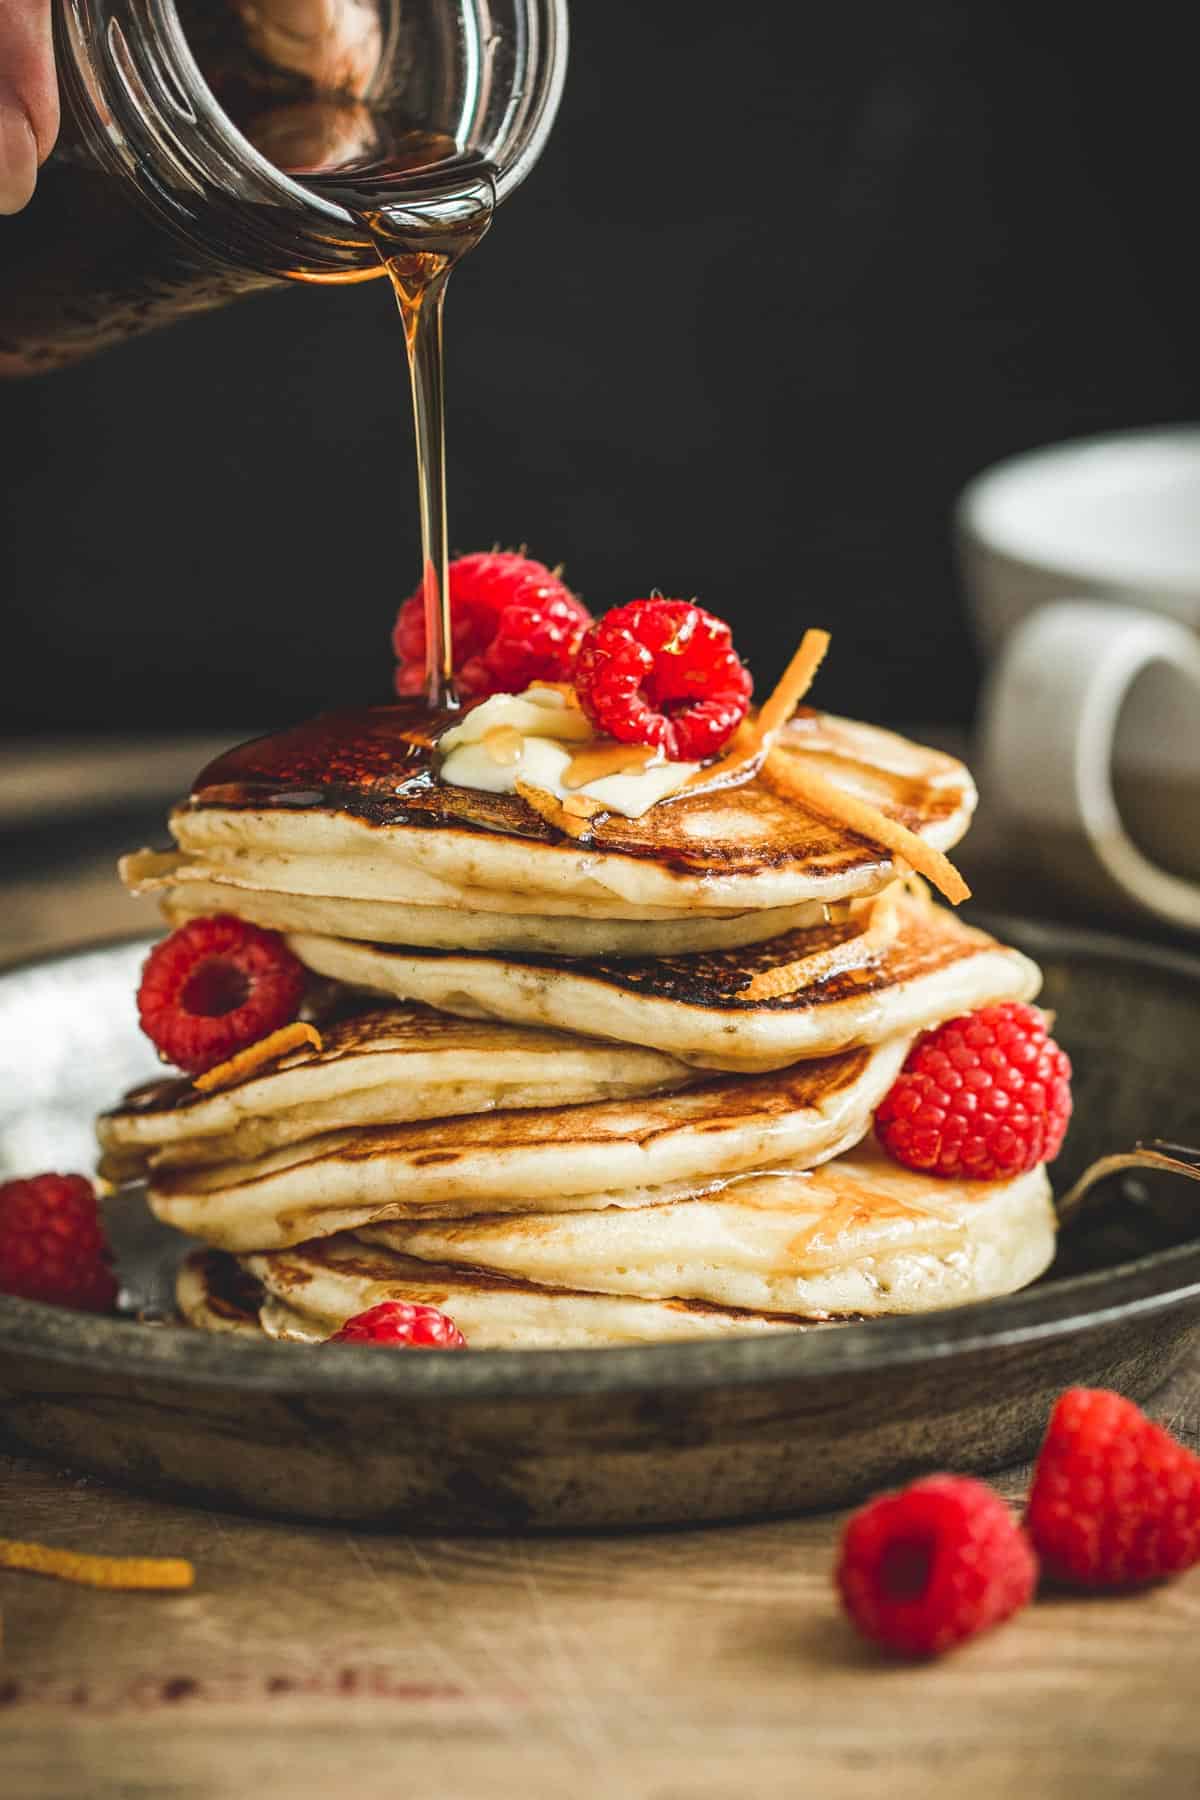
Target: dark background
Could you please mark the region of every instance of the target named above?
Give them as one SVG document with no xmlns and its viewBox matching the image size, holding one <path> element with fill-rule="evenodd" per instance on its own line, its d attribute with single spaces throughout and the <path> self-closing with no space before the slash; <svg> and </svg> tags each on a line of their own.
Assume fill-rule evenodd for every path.
<svg viewBox="0 0 1200 1800">
<path fill-rule="evenodd" d="M 765 690 L 806 623 L 832 627 L 836 645 L 818 696 L 827 706 L 885 719 L 965 720 L 977 680 L 953 565 L 948 515 L 969 475 L 1007 452 L 1091 430 L 1195 418 L 1200 410 L 1194 203 L 1193 67 L 1150 12 L 871 2 L 823 9 L 767 4 L 709 10 L 657 0 L 578 0 L 565 106 L 542 162 L 453 281 L 448 308 L 452 541 L 459 550 L 520 542 L 565 571 L 596 612 L 658 586 L 727 615 Z M 418 565 L 410 417 L 398 323 L 383 284 L 360 289 L 279 291 L 136 341 L 61 374 L 0 386 L 0 550 L 6 607 L 0 669 L 1 731 L 230 725 L 282 720 L 336 699 L 385 695 L 390 680 L 389 623 Z"/>
</svg>

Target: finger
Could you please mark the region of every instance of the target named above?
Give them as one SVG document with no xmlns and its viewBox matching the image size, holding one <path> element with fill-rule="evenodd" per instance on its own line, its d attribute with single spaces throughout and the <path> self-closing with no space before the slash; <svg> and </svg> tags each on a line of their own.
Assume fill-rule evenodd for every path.
<svg viewBox="0 0 1200 1800">
<path fill-rule="evenodd" d="M 49 0 L 0 0 L 0 214 L 16 213 L 31 198 L 39 166 L 53 147 L 59 125 L 59 104 L 54 72 Z"/>
</svg>

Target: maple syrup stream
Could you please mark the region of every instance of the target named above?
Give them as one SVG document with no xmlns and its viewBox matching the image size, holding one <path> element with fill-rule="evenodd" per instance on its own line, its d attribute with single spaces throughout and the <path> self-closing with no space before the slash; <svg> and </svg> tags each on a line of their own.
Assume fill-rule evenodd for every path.
<svg viewBox="0 0 1200 1800">
<path fill-rule="evenodd" d="M 411 384 L 422 547 L 422 574 L 426 635 L 425 694 L 431 710 L 453 709 L 458 703 L 453 680 L 453 647 L 450 619 L 444 411 L 443 307 L 447 282 L 459 259 L 479 241 L 489 227 L 496 202 L 492 173 L 480 159 L 455 154 L 419 173 L 411 204 L 375 209 L 358 198 L 354 210 L 371 236 L 392 285 L 403 326 Z"/>
</svg>

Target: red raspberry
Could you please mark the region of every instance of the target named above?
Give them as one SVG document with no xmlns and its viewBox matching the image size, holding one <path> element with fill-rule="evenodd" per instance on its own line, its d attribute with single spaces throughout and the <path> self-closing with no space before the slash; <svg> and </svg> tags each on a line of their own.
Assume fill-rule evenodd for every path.
<svg viewBox="0 0 1200 1800">
<path fill-rule="evenodd" d="M 580 705 L 600 731 L 620 741 L 661 747 L 670 761 L 699 761 L 717 753 L 748 711 L 753 680 L 733 649 L 729 625 L 690 602 L 642 598 L 610 612 L 590 628 L 581 644 L 574 679 Z"/>
<path fill-rule="evenodd" d="M 847 1613 L 863 1635 L 894 1653 L 911 1657 L 937 1656 L 1008 1618 L 1032 1598 L 1038 1567 L 1032 1549 L 1003 1501 L 988 1486 L 969 1478 L 940 1474 L 917 1481 L 901 1491 L 875 1498 L 851 1517 L 843 1533 L 834 1577 Z"/>
<path fill-rule="evenodd" d="M 544 564 L 511 552 L 490 552 L 462 556 L 449 565 L 454 670 L 457 687 L 464 698 L 484 697 L 497 692 L 521 692 L 535 680 L 563 681 L 570 680 L 578 644 L 592 617 L 580 601 Z M 396 658 L 395 690 L 400 696 L 420 694 L 424 688 L 425 625 L 423 592 L 420 588 L 401 605 L 392 636 Z"/>
<path fill-rule="evenodd" d="M 1034 1007 L 1006 1002 L 949 1021 L 918 1039 L 901 1073 L 875 1114 L 875 1131 L 882 1146 L 895 1161 L 937 1177 L 994 1180 L 1010 1179 L 1058 1155 L 1072 1110 L 1069 1058 L 1047 1034 L 1045 1019 Z"/>
<path fill-rule="evenodd" d="M 153 948 L 144 965 L 137 998 L 141 1026 L 164 1058 L 191 1074 L 203 1073 L 297 1017 L 308 980 L 304 968 L 279 935 L 226 915 L 194 919 Z"/>
<path fill-rule="evenodd" d="M 1069 1389 L 1054 1407 L 1034 1472 L 1025 1524 L 1049 1579 L 1089 1589 L 1127 1588 L 1163 1579 L 1200 1562 L 1200 1459 L 1123 1397 L 1106 1390 Z"/>
<path fill-rule="evenodd" d="M 0 1184 L 0 1292 L 84 1311 L 103 1313 L 112 1310 L 118 1292 L 110 1253 L 91 1182 L 79 1175 L 46 1174 Z"/>
<path fill-rule="evenodd" d="M 390 1301 L 379 1304 L 351 1318 L 327 1342 L 386 1344 L 400 1348 L 427 1348 L 458 1349 L 467 1347 L 465 1338 L 451 1319 L 435 1307 L 417 1303 Z"/>
</svg>

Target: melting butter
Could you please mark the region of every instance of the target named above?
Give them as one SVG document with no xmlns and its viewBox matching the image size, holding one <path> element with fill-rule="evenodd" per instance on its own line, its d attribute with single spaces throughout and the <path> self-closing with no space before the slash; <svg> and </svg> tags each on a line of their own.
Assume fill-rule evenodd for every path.
<svg viewBox="0 0 1200 1800">
<path fill-rule="evenodd" d="M 558 688 L 534 687 L 519 695 L 493 695 L 440 737 L 442 781 L 491 793 L 515 793 L 518 779 L 562 798 L 582 793 L 607 810 L 637 819 L 656 803 L 681 791 L 702 765 L 669 762 L 659 749 L 595 739 L 584 713 Z"/>
</svg>

